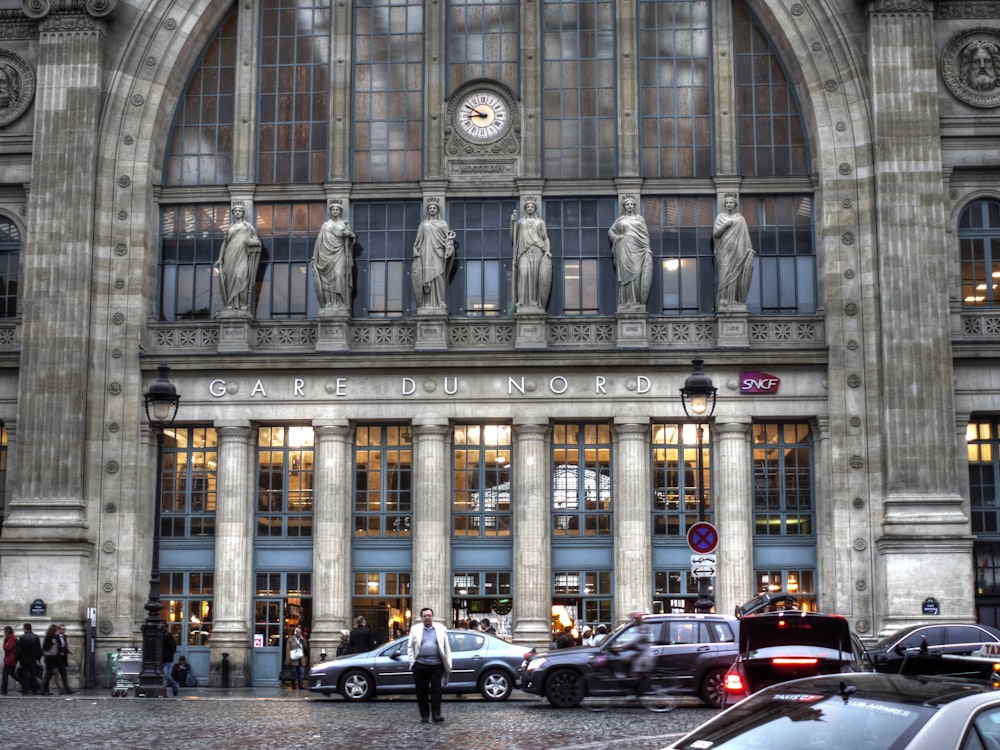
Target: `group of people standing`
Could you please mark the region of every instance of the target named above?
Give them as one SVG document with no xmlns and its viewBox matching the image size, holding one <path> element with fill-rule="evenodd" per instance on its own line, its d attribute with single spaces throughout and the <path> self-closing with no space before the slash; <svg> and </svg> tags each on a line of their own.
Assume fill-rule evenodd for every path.
<svg viewBox="0 0 1000 750">
<path fill-rule="evenodd" d="M 7 695 L 11 677 L 18 684 L 21 695 L 51 695 L 50 684 L 56 682 L 62 694 L 71 694 L 76 692 L 69 687 L 67 669 L 69 650 L 65 625 L 51 624 L 42 639 L 34 633 L 30 623 L 24 623 L 21 637 L 15 636 L 12 626 L 5 626 L 3 646 L 4 658 L 0 694 Z"/>
<path fill-rule="evenodd" d="M 515 307 L 518 312 L 545 313 L 551 290 L 553 267 L 551 248 L 545 221 L 537 215 L 538 204 L 535 198 L 525 199 L 521 218 L 515 210 L 509 219 L 513 256 Z M 321 316 L 350 312 L 356 235 L 343 215 L 343 204 L 333 201 L 315 242 L 311 263 Z M 623 212 L 607 232 L 618 281 L 617 301 L 621 310 L 646 308 L 653 280 L 653 257 L 649 231 L 634 196 L 628 195 L 622 201 Z M 418 309 L 442 310 L 447 307 L 446 288 L 456 257 L 456 233 L 449 228 L 437 200 L 426 202 L 424 218 L 419 226 L 413 248 L 411 279 Z M 717 309 L 725 310 L 745 303 L 749 292 L 755 254 L 746 220 L 737 210 L 737 194 L 728 192 L 712 230 L 717 268 Z M 250 311 L 262 247 L 256 228 L 247 220 L 242 202 L 232 205 L 232 223 L 227 230 L 215 268 L 226 309 Z"/>
</svg>

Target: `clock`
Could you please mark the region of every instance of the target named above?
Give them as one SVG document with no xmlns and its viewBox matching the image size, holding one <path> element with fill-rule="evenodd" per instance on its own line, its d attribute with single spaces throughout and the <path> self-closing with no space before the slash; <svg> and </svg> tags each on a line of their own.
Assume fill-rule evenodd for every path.
<svg viewBox="0 0 1000 750">
<path fill-rule="evenodd" d="M 503 136 L 511 126 L 511 112 L 507 100 L 494 91 L 487 89 L 475 89 L 460 98 L 455 114 L 459 133 L 469 140 L 479 143 L 494 141 Z"/>
</svg>

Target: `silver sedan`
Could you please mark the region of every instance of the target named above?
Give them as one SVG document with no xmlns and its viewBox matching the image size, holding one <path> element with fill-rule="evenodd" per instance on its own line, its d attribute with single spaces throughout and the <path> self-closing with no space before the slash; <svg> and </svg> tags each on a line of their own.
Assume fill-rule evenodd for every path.
<svg viewBox="0 0 1000 750">
<path fill-rule="evenodd" d="M 309 691 L 327 694 L 339 694 L 349 701 L 369 700 L 380 694 L 413 694 L 415 690 L 407 654 L 407 638 L 402 638 L 366 653 L 349 655 L 313 666 L 309 675 Z M 520 681 L 520 668 L 528 649 L 522 646 L 517 646 L 487 633 L 462 630 L 449 630 L 448 634 L 452 655 L 453 668 L 443 692 L 453 694 L 470 694 L 479 692 L 486 701 L 505 701 Z"/>
</svg>

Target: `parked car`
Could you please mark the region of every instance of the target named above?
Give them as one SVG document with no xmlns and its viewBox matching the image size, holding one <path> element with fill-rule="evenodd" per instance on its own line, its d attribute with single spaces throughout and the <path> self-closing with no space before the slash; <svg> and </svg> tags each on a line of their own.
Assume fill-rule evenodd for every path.
<svg viewBox="0 0 1000 750">
<path fill-rule="evenodd" d="M 871 671 L 860 642 L 851 632 L 846 619 L 841 616 L 808 612 L 785 611 L 760 613 L 741 618 L 738 655 L 725 676 L 725 705 L 732 705 L 763 688 L 793 679 L 831 673 Z"/>
<path fill-rule="evenodd" d="M 982 643 L 1000 643 L 1000 630 L 986 625 L 962 623 L 938 622 L 932 624 L 914 625 L 900 630 L 886 637 L 867 649 L 868 654 L 875 671 L 892 673 L 900 671 L 908 649 L 920 649 L 924 643 L 930 653 L 968 654 L 978 649 Z"/>
<path fill-rule="evenodd" d="M 357 702 L 371 699 L 380 694 L 406 694 L 415 692 L 407 651 L 407 638 L 402 638 L 368 652 L 340 657 L 314 665 L 309 674 L 309 691 L 330 695 L 339 693 L 345 700 Z M 453 694 L 468 694 L 479 692 L 486 701 L 505 701 L 519 682 L 519 671 L 526 654 L 524 646 L 516 646 L 488 633 L 463 630 L 448 630 L 448 636 L 452 654 L 453 668 L 443 692 Z"/>
<path fill-rule="evenodd" d="M 1000 692 L 991 690 L 985 682 L 891 674 L 867 673 L 827 675 L 785 682 L 760 691 L 702 724 L 663 750 L 715 750 L 788 747 L 857 750 L 994 750 L 1000 746 Z"/>
<path fill-rule="evenodd" d="M 678 694 L 695 695 L 708 705 L 718 707 L 722 706 L 722 684 L 725 673 L 737 654 L 737 637 L 739 622 L 733 617 L 703 614 L 665 614 L 661 615 L 644 615 L 624 624 L 610 634 L 598 646 L 558 649 L 532 655 L 523 666 L 521 688 L 527 692 L 543 696 L 556 708 L 577 707 L 602 682 L 591 679 L 595 667 L 612 658 L 628 643 L 636 639 L 640 627 L 648 628 L 652 652 L 656 657 L 656 669 L 676 682 Z"/>
</svg>

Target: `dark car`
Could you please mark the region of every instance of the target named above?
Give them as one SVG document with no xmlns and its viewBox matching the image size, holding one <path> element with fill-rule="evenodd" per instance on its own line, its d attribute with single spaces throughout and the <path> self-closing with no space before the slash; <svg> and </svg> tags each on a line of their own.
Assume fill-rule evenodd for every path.
<svg viewBox="0 0 1000 750">
<path fill-rule="evenodd" d="M 860 642 L 851 632 L 846 620 L 843 616 L 793 611 L 759 613 L 742 618 L 740 622 L 739 651 L 725 678 L 725 705 L 732 705 L 762 688 L 793 679 L 833 673 L 871 671 Z"/>
<path fill-rule="evenodd" d="M 370 700 L 379 694 L 399 694 L 414 693 L 415 689 L 407 651 L 407 638 L 402 638 L 368 652 L 340 657 L 314 665 L 309 674 L 309 691 L 327 694 L 340 694 L 348 701 Z M 516 646 L 488 633 L 463 630 L 448 630 L 448 636 L 452 654 L 452 671 L 443 692 L 453 694 L 470 694 L 478 692 L 488 701 L 505 701 L 518 683 L 518 673 L 526 654 L 524 646 Z"/>
<path fill-rule="evenodd" d="M 936 623 L 911 626 L 900 630 L 886 637 L 867 649 L 868 656 L 876 672 L 900 672 L 908 650 L 921 648 L 925 645 L 930 653 L 939 653 L 966 655 L 975 651 L 984 643 L 1000 643 L 1000 630 L 986 625 L 978 624 L 940 622 Z"/>
<path fill-rule="evenodd" d="M 697 696 L 708 705 L 718 707 L 722 705 L 722 683 L 726 671 L 736 655 L 739 621 L 731 617 L 703 614 L 643 615 L 619 627 L 596 647 L 579 647 L 553 650 L 534 655 L 524 664 L 521 688 L 527 692 L 543 696 L 555 707 L 566 708 L 578 706 L 600 683 L 592 679 L 594 669 L 617 656 L 627 644 L 637 639 L 641 627 L 648 633 L 652 652 L 656 659 L 656 670 L 677 685 L 676 693 Z"/>
<path fill-rule="evenodd" d="M 889 674 L 870 673 L 829 675 L 796 680 L 767 688 L 710 719 L 664 750 L 812 748 L 854 750 L 994 750 L 1000 747 L 1000 695 L 983 682 Z"/>
</svg>

